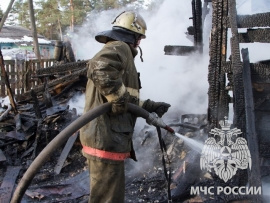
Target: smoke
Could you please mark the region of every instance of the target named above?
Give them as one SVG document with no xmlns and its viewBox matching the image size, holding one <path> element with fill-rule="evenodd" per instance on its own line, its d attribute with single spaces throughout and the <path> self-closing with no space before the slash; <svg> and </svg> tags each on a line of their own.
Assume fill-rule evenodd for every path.
<svg viewBox="0 0 270 203">
<path fill-rule="evenodd" d="M 189 56 L 169 56 L 164 54 L 164 45 L 184 45 L 191 46 L 194 44 L 186 38 L 187 27 L 192 25 L 192 20 L 188 19 L 192 16 L 191 1 L 182 1 L 172 0 L 170 1 L 165 1 L 155 9 L 150 11 L 144 10 L 139 11 L 147 23 L 147 30 L 146 32 L 147 38 L 141 41 L 141 46 L 143 53 L 144 62 L 141 62 L 139 56 L 136 57 L 135 62 L 138 70 L 141 74 L 141 78 L 142 88 L 140 93 L 142 100 L 150 99 L 156 101 L 163 101 L 171 104 L 172 110 L 179 109 L 186 112 L 193 113 L 205 113 L 207 106 L 207 91 L 208 85 L 207 80 L 208 50 L 205 51 L 205 56 L 201 56 L 196 54 Z M 76 51 L 77 59 L 90 59 L 101 49 L 103 45 L 95 41 L 94 37 L 98 32 L 111 29 L 111 23 L 118 14 L 124 10 L 116 10 L 104 11 L 100 13 L 91 13 L 88 17 L 87 21 L 77 35 L 73 38 L 73 46 Z M 205 44 L 208 45 L 207 41 Z"/>
<path fill-rule="evenodd" d="M 147 24 L 146 39 L 142 40 L 140 45 L 142 51 L 144 62 L 140 61 L 139 53 L 135 60 L 136 67 L 141 76 L 141 81 L 142 87 L 140 94 L 142 100 L 150 99 L 156 101 L 163 101 L 172 105 L 168 112 L 164 117 L 165 121 L 169 120 L 172 116 L 180 118 L 180 113 L 206 113 L 208 84 L 207 76 L 209 59 L 208 41 L 210 30 L 211 21 L 206 19 L 204 55 L 199 55 L 197 52 L 189 56 L 173 56 L 164 54 L 164 47 L 167 45 L 174 45 L 193 46 L 193 42 L 186 37 L 187 27 L 192 26 L 192 20 L 188 18 L 192 17 L 191 1 L 169 0 L 171 1 L 164 1 L 150 10 L 140 10 L 139 12 L 143 17 Z M 99 32 L 111 29 L 111 23 L 116 16 L 125 9 L 115 10 L 104 11 L 100 13 L 91 13 L 80 31 L 74 36 L 72 45 L 76 51 L 77 59 L 90 59 L 101 49 L 103 45 L 95 41 L 94 36 Z M 133 173 L 143 170 L 142 168 L 153 166 L 153 148 L 158 147 L 158 137 L 150 138 L 153 143 L 147 145 L 147 147 L 140 145 L 143 134 L 142 129 L 146 127 L 146 122 L 142 119 L 138 119 L 135 127 L 134 138 L 134 146 L 139 161 L 132 164 Z M 76 104 L 84 106 L 84 100 L 80 100 L 76 99 Z M 144 160 L 145 156 L 149 156 L 148 165 L 139 160 Z"/>
</svg>

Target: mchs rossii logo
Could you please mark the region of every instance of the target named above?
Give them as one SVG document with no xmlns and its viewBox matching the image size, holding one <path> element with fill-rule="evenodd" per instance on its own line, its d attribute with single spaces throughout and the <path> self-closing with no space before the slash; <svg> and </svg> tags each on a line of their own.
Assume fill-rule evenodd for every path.
<svg viewBox="0 0 270 203">
<path fill-rule="evenodd" d="M 210 172 L 213 172 L 221 179 L 226 183 L 237 173 L 238 169 L 251 169 L 252 164 L 250 152 L 246 142 L 245 138 L 238 136 L 242 134 L 241 130 L 235 128 L 231 129 L 231 125 L 225 117 L 225 120 L 221 121 L 220 122 L 221 129 L 215 128 L 211 129 L 209 138 L 205 142 L 201 155 L 200 160 L 200 166 L 201 170 L 206 170 Z M 190 192 L 191 195 L 197 195 L 203 193 L 206 195 L 218 195 L 222 194 L 229 195 L 231 194 L 236 195 L 253 195 L 262 194 L 262 187 L 250 186 L 233 186 L 229 185 L 227 186 L 192 186 Z"/>
<path fill-rule="evenodd" d="M 210 172 L 214 172 L 218 177 L 226 182 L 232 178 L 236 173 L 238 169 L 247 169 L 247 168 L 251 169 L 251 157 L 249 149 L 247 145 L 247 141 L 242 137 L 238 136 L 243 133 L 237 128 L 230 129 L 231 123 L 230 125 L 228 121 L 225 117 L 225 120 L 219 121 L 221 129 L 215 128 L 210 130 L 210 134 L 213 135 L 206 140 L 201 155 L 200 160 L 200 164 L 201 170 L 206 170 Z"/>
</svg>

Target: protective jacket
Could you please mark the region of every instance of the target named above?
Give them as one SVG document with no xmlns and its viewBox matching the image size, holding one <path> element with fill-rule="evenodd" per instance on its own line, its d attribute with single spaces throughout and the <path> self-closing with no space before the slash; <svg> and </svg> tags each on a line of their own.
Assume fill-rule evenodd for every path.
<svg viewBox="0 0 270 203">
<path fill-rule="evenodd" d="M 116 99 L 121 95 L 128 91 L 132 98 L 130 102 L 137 104 L 139 104 L 139 93 L 140 83 L 137 71 L 134 62 L 134 58 L 137 54 L 137 50 L 133 48 L 124 42 L 120 41 L 110 41 L 104 45 L 104 46 L 88 63 L 88 70 L 87 75 L 88 79 L 86 96 L 85 101 L 85 107 L 84 112 L 86 112 L 93 108 L 102 104 Z M 114 115 L 110 113 L 106 113 L 91 121 L 80 130 L 80 138 L 82 145 L 88 147 L 108 152 L 119 153 L 129 153 L 133 151 L 132 142 L 132 136 L 136 120 L 136 116 L 128 112 L 120 115 Z M 93 160 L 101 159 L 111 163 L 115 163 L 115 161 L 97 156 L 90 155 L 83 151 L 83 155 Z"/>
</svg>

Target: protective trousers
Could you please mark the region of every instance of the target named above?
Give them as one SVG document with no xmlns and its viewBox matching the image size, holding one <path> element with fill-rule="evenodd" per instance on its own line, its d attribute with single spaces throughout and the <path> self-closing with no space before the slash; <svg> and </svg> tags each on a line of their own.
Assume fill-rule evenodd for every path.
<svg viewBox="0 0 270 203">
<path fill-rule="evenodd" d="M 88 159 L 90 178 L 90 194 L 88 203 L 124 203 L 125 189 L 125 182 L 124 165 L 124 161 L 120 161 L 116 164 L 105 163 L 98 160 L 92 160 Z"/>
</svg>

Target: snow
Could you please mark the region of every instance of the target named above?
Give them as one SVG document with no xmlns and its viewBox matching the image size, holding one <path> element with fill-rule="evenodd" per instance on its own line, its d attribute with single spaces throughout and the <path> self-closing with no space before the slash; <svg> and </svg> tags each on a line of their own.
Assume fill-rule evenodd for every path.
<svg viewBox="0 0 270 203">
<path fill-rule="evenodd" d="M 0 43 L 11 43 L 26 42 L 33 42 L 33 38 L 32 37 L 24 36 L 20 39 L 16 39 L 6 38 L 0 38 Z M 44 39 L 38 38 L 38 42 L 41 44 L 51 44 L 51 41 Z"/>
</svg>

